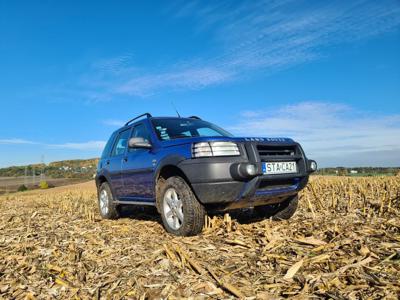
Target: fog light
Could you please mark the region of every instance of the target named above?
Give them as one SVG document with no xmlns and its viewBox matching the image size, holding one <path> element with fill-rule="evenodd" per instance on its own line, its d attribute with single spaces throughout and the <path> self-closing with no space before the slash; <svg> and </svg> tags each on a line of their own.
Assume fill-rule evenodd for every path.
<svg viewBox="0 0 400 300">
<path fill-rule="evenodd" d="M 255 165 L 251 164 L 247 164 L 249 165 L 246 165 L 246 173 L 250 176 L 254 176 L 256 173 L 256 169 Z"/>
<path fill-rule="evenodd" d="M 316 171 L 317 169 L 317 163 L 315 161 L 311 161 L 310 164 L 310 168 L 312 171 Z"/>
</svg>

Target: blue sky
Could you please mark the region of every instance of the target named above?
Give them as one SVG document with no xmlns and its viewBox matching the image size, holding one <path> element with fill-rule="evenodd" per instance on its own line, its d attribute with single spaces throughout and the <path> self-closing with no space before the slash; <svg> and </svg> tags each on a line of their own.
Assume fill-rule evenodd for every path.
<svg viewBox="0 0 400 300">
<path fill-rule="evenodd" d="M 103 1 L 0 1 L 0 166 L 18 165 L 39 162 L 43 154 L 46 162 L 64 159 L 97 157 L 110 133 L 124 121 L 142 112 L 150 112 L 154 115 L 174 115 L 172 100 L 182 115 L 198 115 L 229 130 L 238 136 L 289 136 L 302 143 L 309 157 L 317 159 L 321 166 L 400 166 L 400 1 Z"/>
</svg>

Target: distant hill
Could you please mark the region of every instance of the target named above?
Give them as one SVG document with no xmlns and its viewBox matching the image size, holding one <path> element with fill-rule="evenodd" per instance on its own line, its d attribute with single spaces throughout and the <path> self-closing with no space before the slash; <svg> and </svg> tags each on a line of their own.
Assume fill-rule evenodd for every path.
<svg viewBox="0 0 400 300">
<path fill-rule="evenodd" d="M 0 168 L 0 177 L 16 177 L 28 175 L 29 176 L 35 175 L 36 176 L 40 175 L 43 171 L 46 177 L 55 178 L 92 178 L 94 173 L 96 172 L 96 168 L 98 163 L 98 158 L 91 159 L 86 159 L 68 160 L 52 162 L 48 164 L 33 164 L 25 166 L 15 166 L 4 168 Z"/>
</svg>

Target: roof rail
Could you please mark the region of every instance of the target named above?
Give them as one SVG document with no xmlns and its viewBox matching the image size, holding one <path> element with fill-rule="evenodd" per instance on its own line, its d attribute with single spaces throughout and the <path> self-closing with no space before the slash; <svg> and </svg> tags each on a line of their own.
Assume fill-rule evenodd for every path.
<svg viewBox="0 0 400 300">
<path fill-rule="evenodd" d="M 153 116 L 149 113 L 146 113 L 142 114 L 128 121 L 124 126 L 128 126 L 129 124 L 135 120 L 140 118 L 144 116 L 147 116 L 145 117 L 149 118 Z"/>
<path fill-rule="evenodd" d="M 201 120 L 201 118 L 197 116 L 191 116 L 188 118 L 195 119 Z"/>
</svg>

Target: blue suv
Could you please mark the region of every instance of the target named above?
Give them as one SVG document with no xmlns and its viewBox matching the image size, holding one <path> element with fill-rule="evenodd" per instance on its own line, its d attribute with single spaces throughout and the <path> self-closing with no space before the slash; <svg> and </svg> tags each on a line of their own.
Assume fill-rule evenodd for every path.
<svg viewBox="0 0 400 300">
<path fill-rule="evenodd" d="M 131 120 L 112 134 L 103 152 L 99 162 L 96 177 L 99 208 L 102 218 L 115 219 L 119 217 L 121 205 L 146 205 L 155 206 L 160 214 L 166 231 L 176 235 L 195 235 L 201 232 L 207 211 L 222 211 L 241 208 L 253 208 L 261 217 L 277 219 L 288 219 L 295 213 L 298 203 L 298 193 L 307 184 L 310 173 L 316 171 L 317 165 L 315 161 L 307 159 L 300 145 L 289 138 L 242 138 L 234 137 L 222 128 L 193 116 L 188 118 L 174 117 L 152 117 L 148 112 Z"/>
</svg>

